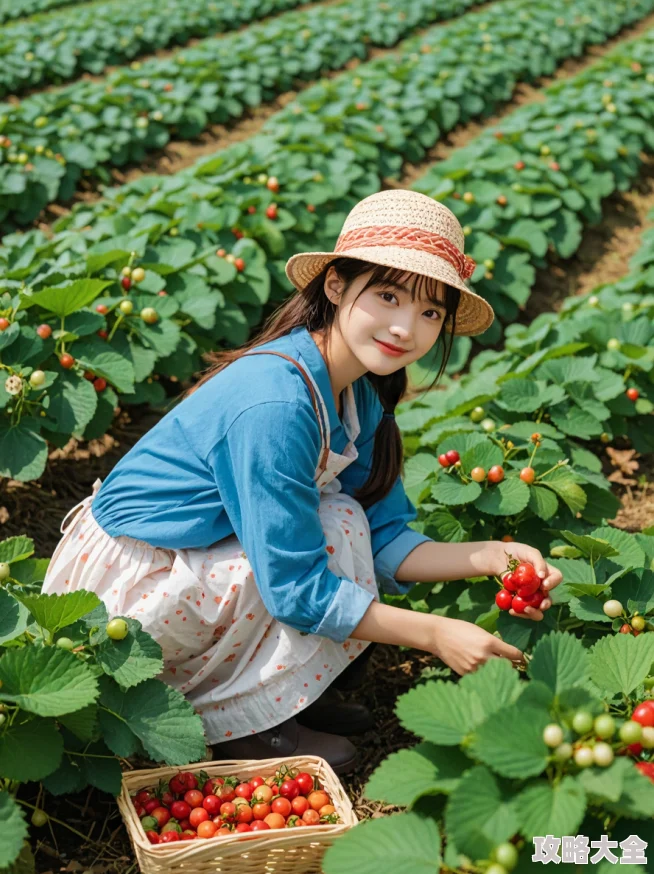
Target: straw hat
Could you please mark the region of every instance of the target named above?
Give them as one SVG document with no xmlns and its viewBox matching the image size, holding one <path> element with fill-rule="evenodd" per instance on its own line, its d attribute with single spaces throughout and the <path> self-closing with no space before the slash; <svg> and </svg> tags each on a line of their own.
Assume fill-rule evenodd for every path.
<svg viewBox="0 0 654 874">
<path fill-rule="evenodd" d="M 405 189 L 394 189 L 379 192 L 365 198 L 354 206 L 345 221 L 333 252 L 317 252 L 299 253 L 291 257 L 286 264 L 286 275 L 301 293 L 313 278 L 331 261 L 338 257 L 346 257 L 397 268 L 438 279 L 462 291 L 456 318 L 456 335 L 476 335 L 487 329 L 493 321 L 494 313 L 489 303 L 469 289 L 464 281 L 472 275 L 476 265 L 472 258 L 463 254 L 464 240 L 462 229 L 455 215 L 444 205 L 421 193 Z"/>
</svg>

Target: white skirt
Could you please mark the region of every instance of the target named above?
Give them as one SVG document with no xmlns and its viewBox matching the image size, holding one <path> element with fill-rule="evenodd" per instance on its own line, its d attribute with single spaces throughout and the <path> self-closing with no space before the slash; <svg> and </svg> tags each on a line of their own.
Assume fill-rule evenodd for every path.
<svg viewBox="0 0 654 874">
<path fill-rule="evenodd" d="M 272 618 L 264 606 L 249 563 L 235 534 L 206 549 L 163 549 L 126 536 L 111 537 L 95 522 L 90 504 L 102 481 L 97 480 L 92 493 L 71 511 L 61 525 L 62 537 L 54 553 L 43 586 L 43 593 L 63 593 L 81 589 L 95 592 L 106 606 L 110 617 L 118 615 L 136 618 L 163 649 L 164 669 L 159 678 L 184 694 L 203 719 L 208 742 L 213 744 L 270 729 L 302 710 L 318 698 L 327 687 L 369 643 L 350 639 L 341 644 L 314 634 L 304 634 Z M 321 493 L 319 514 L 326 538 L 329 570 L 354 581 L 379 599 L 372 555 L 369 524 L 363 508 L 354 498 L 342 493 Z"/>
</svg>

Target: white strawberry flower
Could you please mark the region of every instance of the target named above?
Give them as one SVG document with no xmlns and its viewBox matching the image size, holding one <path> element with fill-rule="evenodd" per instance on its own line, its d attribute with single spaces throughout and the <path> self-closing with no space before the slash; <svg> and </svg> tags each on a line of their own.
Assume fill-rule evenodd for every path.
<svg viewBox="0 0 654 874">
<path fill-rule="evenodd" d="M 22 380 L 19 376 L 13 375 L 8 377 L 5 383 L 4 387 L 6 392 L 10 395 L 17 395 L 21 393 L 23 386 Z"/>
</svg>

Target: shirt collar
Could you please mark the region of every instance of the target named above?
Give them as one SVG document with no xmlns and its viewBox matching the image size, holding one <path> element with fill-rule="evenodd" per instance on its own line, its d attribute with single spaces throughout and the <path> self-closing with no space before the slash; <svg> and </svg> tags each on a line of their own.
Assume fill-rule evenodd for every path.
<svg viewBox="0 0 654 874">
<path fill-rule="evenodd" d="M 308 365 L 312 375 L 322 395 L 328 412 L 330 429 L 332 431 L 343 426 L 338 414 L 326 363 L 316 343 L 305 326 L 297 326 L 291 330 L 290 335 L 293 343 Z"/>
</svg>

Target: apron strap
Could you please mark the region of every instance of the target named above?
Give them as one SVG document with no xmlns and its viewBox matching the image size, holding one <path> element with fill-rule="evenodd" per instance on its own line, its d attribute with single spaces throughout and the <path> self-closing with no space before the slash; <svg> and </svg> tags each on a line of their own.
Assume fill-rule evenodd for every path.
<svg viewBox="0 0 654 874">
<path fill-rule="evenodd" d="M 69 524 L 78 512 L 91 504 L 102 483 L 101 479 L 97 478 L 93 485 L 92 494 L 86 497 L 71 509 L 65 516 L 60 526 L 60 532 L 64 534 Z"/>
<path fill-rule="evenodd" d="M 330 434 L 318 404 L 314 387 L 305 370 L 295 359 L 283 353 L 271 350 L 261 350 L 244 353 L 243 358 L 250 355 L 269 354 L 278 355 L 295 365 L 301 373 L 309 389 L 311 397 L 312 404 L 318 419 L 321 436 L 321 455 L 319 469 L 322 473 L 326 469 L 327 461 L 330 449 Z"/>
</svg>

